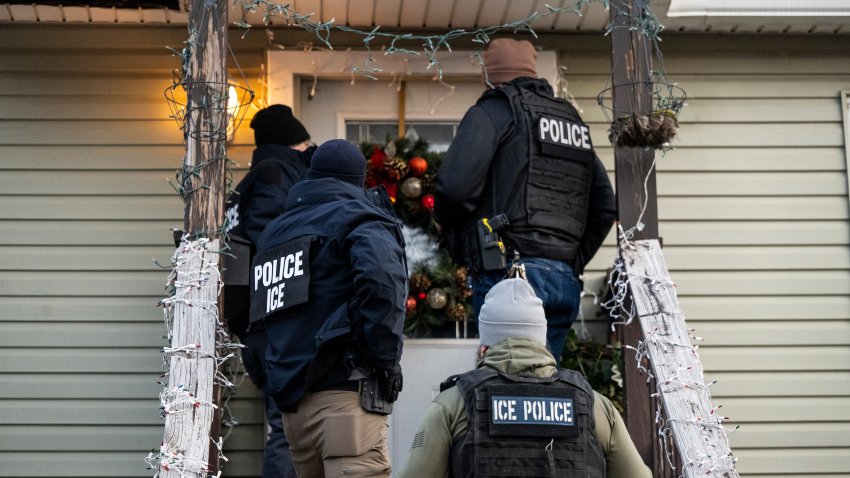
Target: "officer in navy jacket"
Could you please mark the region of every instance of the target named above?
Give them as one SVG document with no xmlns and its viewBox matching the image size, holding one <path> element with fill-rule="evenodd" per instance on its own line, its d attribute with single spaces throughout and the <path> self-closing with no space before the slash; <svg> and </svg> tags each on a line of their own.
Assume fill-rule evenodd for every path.
<svg viewBox="0 0 850 478">
<path fill-rule="evenodd" d="M 258 111 L 251 121 L 256 146 L 248 172 L 227 200 L 226 225 L 230 243 L 237 255 L 241 252 L 248 257 L 238 257 L 229 267 L 249 268 L 255 249 L 255 245 L 268 222 L 281 214 L 290 188 L 305 175 L 315 148 L 310 141 L 310 135 L 288 106 L 277 104 Z M 233 285 L 228 283 L 226 270 L 224 312 L 230 331 L 239 337 L 244 346 L 242 350 L 243 362 L 251 380 L 262 391 L 265 387 L 264 357 L 268 342 L 261 323 L 249 330 L 249 289 L 247 285 Z M 270 428 L 264 451 L 262 478 L 295 478 L 295 470 L 290 457 L 289 446 L 284 433 L 280 412 L 269 395 L 264 393 L 265 408 Z M 247 249 L 237 249 L 237 243 L 245 245 Z"/>
<path fill-rule="evenodd" d="M 436 176 L 435 187 L 435 216 L 443 231 L 447 247 L 455 260 L 472 268 L 473 308 L 477 316 L 488 289 L 504 277 L 517 253 L 525 266 L 529 281 L 544 304 L 549 327 L 547 334 L 548 344 L 558 362 L 569 330 L 578 312 L 581 287 L 578 277 L 604 240 L 615 219 L 616 209 L 613 190 L 603 165 L 594 152 L 588 127 L 570 103 L 555 96 L 547 80 L 536 78 L 535 64 L 536 52 L 530 42 L 496 38 L 484 53 L 486 77 L 492 85 L 466 114 Z M 489 231 L 491 227 L 501 238 L 505 250 L 502 254 Z M 493 254 L 505 256 L 504 262 L 493 261 Z M 500 229 L 498 218 L 502 215 L 507 221 Z"/>
<path fill-rule="evenodd" d="M 389 476 L 389 459 L 387 449 L 387 414 L 401 387 L 402 332 L 407 294 L 407 274 L 401 228 L 384 189 L 363 190 L 366 160 L 358 148 L 343 140 L 332 140 L 318 147 L 305 178 L 291 189 L 283 215 L 271 222 L 260 239 L 252 273 L 252 321 L 264 320 L 270 343 L 266 359 L 270 391 L 284 413 L 284 422 L 294 461 L 301 477 L 340 476 L 354 472 L 370 476 Z"/>
</svg>

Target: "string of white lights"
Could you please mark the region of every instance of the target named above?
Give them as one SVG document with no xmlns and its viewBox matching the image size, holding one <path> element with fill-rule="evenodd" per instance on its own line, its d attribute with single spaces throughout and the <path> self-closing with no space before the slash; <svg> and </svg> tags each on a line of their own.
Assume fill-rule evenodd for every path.
<svg viewBox="0 0 850 478">
<path fill-rule="evenodd" d="M 314 13 L 303 14 L 294 10 L 290 3 L 279 3 L 268 0 L 241 0 L 243 11 L 262 12 L 264 24 L 268 25 L 273 17 L 282 18 L 287 25 L 299 27 L 314 34 L 329 49 L 333 49 L 331 33 L 336 31 L 360 36 L 368 54 L 363 67 L 353 66 L 352 73 L 374 79 L 382 70 L 374 66 L 372 41 L 383 41 L 383 55 L 401 54 L 417 56 L 424 55 L 428 61 L 427 69 L 434 69 L 438 78 L 442 78 L 442 68 L 437 55 L 440 50 L 451 51 L 453 41 L 465 37 L 482 46 L 489 43 L 491 36 L 503 31 L 516 33 L 525 32 L 538 37 L 532 25 L 536 21 L 560 13 L 582 15 L 582 11 L 595 2 L 601 3 L 605 9 L 611 8 L 610 0 L 578 0 L 560 7 L 546 4 L 544 9 L 534 11 L 524 18 L 499 24 L 471 29 L 455 28 L 440 34 L 394 33 L 381 31 L 381 25 L 368 30 L 363 30 L 336 23 L 335 18 L 325 22 L 313 20 Z M 660 56 L 660 50 L 657 46 L 660 34 L 664 28 L 648 5 L 644 5 L 639 15 L 632 15 L 622 10 L 618 14 L 628 17 L 623 27 L 641 32 Z M 236 25 L 248 29 L 252 26 L 240 20 Z M 610 22 L 606 29 L 606 35 L 616 27 Z M 484 63 L 479 51 L 479 61 Z M 406 46 L 412 43 L 416 46 Z"/>
<path fill-rule="evenodd" d="M 738 427 L 730 429 L 722 424 L 730 418 L 717 413 L 721 406 L 710 407 L 708 413 L 700 412 L 703 408 L 686 399 L 660 399 L 664 396 L 669 398 L 676 394 L 699 393 L 707 404 L 711 399 L 711 387 L 717 381 L 705 382 L 697 345 L 693 343 L 703 341 L 690 329 L 686 329 L 687 335 L 675 338 L 666 327 L 645 331 L 644 336 L 634 347 L 625 347 L 634 352 L 639 373 L 645 374 L 649 383 L 655 378 L 655 391 L 651 396 L 656 406 L 656 432 L 666 464 L 675 471 L 675 463 L 681 463 L 678 476 L 737 476 L 735 465 L 737 460 L 729 450 L 727 433 L 734 432 Z M 618 223 L 618 254 L 607 280 L 609 299 L 600 303 L 612 316 L 612 330 L 617 326 L 629 326 L 635 318 L 662 318 L 661 323 L 685 323 L 681 310 L 664 310 L 665 298 L 675 297 L 676 284 L 667 276 L 655 276 L 645 273 L 628 272 L 624 251 L 635 252 L 634 236 L 644 228 L 643 219 L 648 206 L 649 191 L 648 184 L 657 162 L 657 155 L 643 180 L 644 199 L 636 225 L 626 230 Z M 682 443 L 676 436 L 686 434 L 718 453 L 697 453 L 693 448 L 679 449 L 677 461 L 675 443 Z M 635 302 L 629 298 L 633 287 L 640 287 L 645 291 L 653 309 L 639 317 Z M 676 351 L 686 351 L 685 356 L 693 358 L 683 363 L 654 363 L 648 368 L 650 354 L 674 360 L 682 355 Z M 656 377 L 650 368 L 660 371 L 662 377 Z"/>
<path fill-rule="evenodd" d="M 223 286 L 218 264 L 221 251 L 212 250 L 215 243 L 208 238 L 203 237 L 192 240 L 185 234 L 172 258 L 172 270 L 167 279 L 167 287 L 172 293 L 160 301 L 171 345 L 162 348 L 164 369 L 168 371 L 171 360 L 187 359 L 196 364 L 201 374 L 203 369 L 211 369 L 213 382 L 228 390 L 234 387 L 230 369 L 226 365 L 243 345 L 231 342 L 224 325 L 220 319 L 217 301 L 200 299 L 195 293 L 203 287 L 213 285 L 216 297 Z M 199 398 L 198 391 L 185 384 L 175 384 L 161 378 L 169 376 L 165 371 L 158 382 L 164 387 L 160 394 L 160 415 L 164 418 L 170 416 L 193 413 L 203 408 L 219 411 L 220 407 L 212 399 Z M 152 451 L 145 460 L 158 477 L 162 471 L 177 472 L 182 478 L 209 478 L 210 463 L 186 456 L 183 450 L 172 449 L 167 440 L 162 443 L 158 452 Z M 211 318 L 215 325 L 214 342 L 211 347 L 205 348 L 199 335 L 201 327 L 191 326 L 192 333 L 197 336 L 196 342 L 175 345 L 175 312 L 178 307 L 203 310 L 206 317 Z M 214 443 L 219 459 L 226 461 L 222 449 L 223 437 L 196 437 Z M 195 315 L 183 315 L 182 319 L 195 320 Z M 222 414 L 230 415 L 229 410 Z"/>
</svg>

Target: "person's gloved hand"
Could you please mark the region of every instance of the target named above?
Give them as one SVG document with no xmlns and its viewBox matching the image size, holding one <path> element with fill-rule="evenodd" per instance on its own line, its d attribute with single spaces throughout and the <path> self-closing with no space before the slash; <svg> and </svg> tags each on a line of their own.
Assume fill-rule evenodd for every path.
<svg viewBox="0 0 850 478">
<path fill-rule="evenodd" d="M 381 391 L 386 401 L 392 403 L 396 401 L 399 393 L 402 389 L 403 385 L 403 378 L 401 368 L 399 364 L 395 364 L 392 369 L 378 369 L 377 372 L 379 382 L 381 387 Z"/>
</svg>

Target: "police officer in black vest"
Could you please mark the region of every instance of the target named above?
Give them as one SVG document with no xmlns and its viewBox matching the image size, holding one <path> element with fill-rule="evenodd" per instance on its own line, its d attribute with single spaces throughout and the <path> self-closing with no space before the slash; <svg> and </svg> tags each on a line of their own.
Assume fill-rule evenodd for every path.
<svg viewBox="0 0 850 478">
<path fill-rule="evenodd" d="M 535 67 L 536 51 L 530 42 L 496 38 L 484 53 L 486 78 L 492 85 L 466 114 L 436 176 L 435 189 L 435 216 L 443 231 L 445 243 L 454 260 L 471 268 L 474 312 L 477 316 L 488 290 L 504 276 L 517 256 L 524 264 L 529 282 L 543 301 L 548 322 L 547 340 L 553 354 L 559 360 L 569 330 L 579 311 L 581 286 L 578 278 L 605 238 L 615 220 L 616 208 L 613 190 L 602 163 L 594 153 L 588 127 L 570 103 L 555 96 L 547 80 L 537 78 Z"/>
<path fill-rule="evenodd" d="M 242 351 L 244 365 L 251 379 L 259 389 L 265 390 L 266 380 L 263 363 L 268 340 L 261 322 L 249 329 L 249 291 L 247 279 L 251 261 L 255 252 L 255 246 L 267 223 L 282 213 L 290 188 L 305 175 L 315 147 L 310 141 L 310 135 L 288 106 L 277 104 L 260 110 L 249 123 L 254 132 L 256 146 L 248 172 L 228 199 L 226 214 L 229 240 L 236 259 L 226 258 L 224 313 L 230 331 L 239 337 L 245 347 Z M 282 425 L 281 413 L 269 395 L 264 393 L 265 406 L 270 429 L 264 452 L 262 478 L 295 478 L 295 471 Z M 238 284 L 228 278 L 239 268 L 247 280 Z"/>
<path fill-rule="evenodd" d="M 545 346 L 547 324 L 541 300 L 535 296 L 529 284 L 522 279 L 512 278 L 498 283 L 488 292 L 479 317 L 480 347 L 476 370 L 449 378 L 441 387 L 441 392 L 430 405 L 413 440 L 408 460 L 400 478 L 485 478 L 489 477 L 580 478 L 650 478 L 650 471 L 642 461 L 619 414 L 608 399 L 594 392 L 582 375 L 575 371 L 557 368 L 554 358 Z"/>
<path fill-rule="evenodd" d="M 269 224 L 260 239 L 251 274 L 251 322 L 264 321 L 269 338 L 266 366 L 270 392 L 284 413 L 284 425 L 295 465 L 301 478 L 348 476 L 389 477 L 390 464 L 387 446 L 388 415 L 401 387 L 402 332 L 407 294 L 407 273 L 401 229 L 384 187 L 364 191 L 366 160 L 358 148 L 344 140 L 331 140 L 317 148 L 305 178 L 291 189 L 283 214 Z"/>
</svg>

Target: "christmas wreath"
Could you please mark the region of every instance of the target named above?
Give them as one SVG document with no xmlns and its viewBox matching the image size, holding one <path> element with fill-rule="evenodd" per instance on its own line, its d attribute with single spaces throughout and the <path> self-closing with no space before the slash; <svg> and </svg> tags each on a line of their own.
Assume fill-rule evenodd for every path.
<svg viewBox="0 0 850 478">
<path fill-rule="evenodd" d="M 406 242 L 406 253 L 410 270 L 409 293 L 406 303 L 405 334 L 417 337 L 456 336 L 456 323 L 465 321 L 471 310 L 471 288 L 467 285 L 467 268 L 457 266 L 449 257 L 446 251 L 439 248 L 439 236 L 433 216 L 434 203 L 433 180 L 442 159 L 442 154 L 430 151 L 428 142 L 420 138 L 405 137 L 389 141 L 384 145 L 361 143 L 361 150 L 368 159 L 366 183 L 367 188 L 382 185 L 387 189 L 395 213 L 402 223 Z"/>
</svg>

